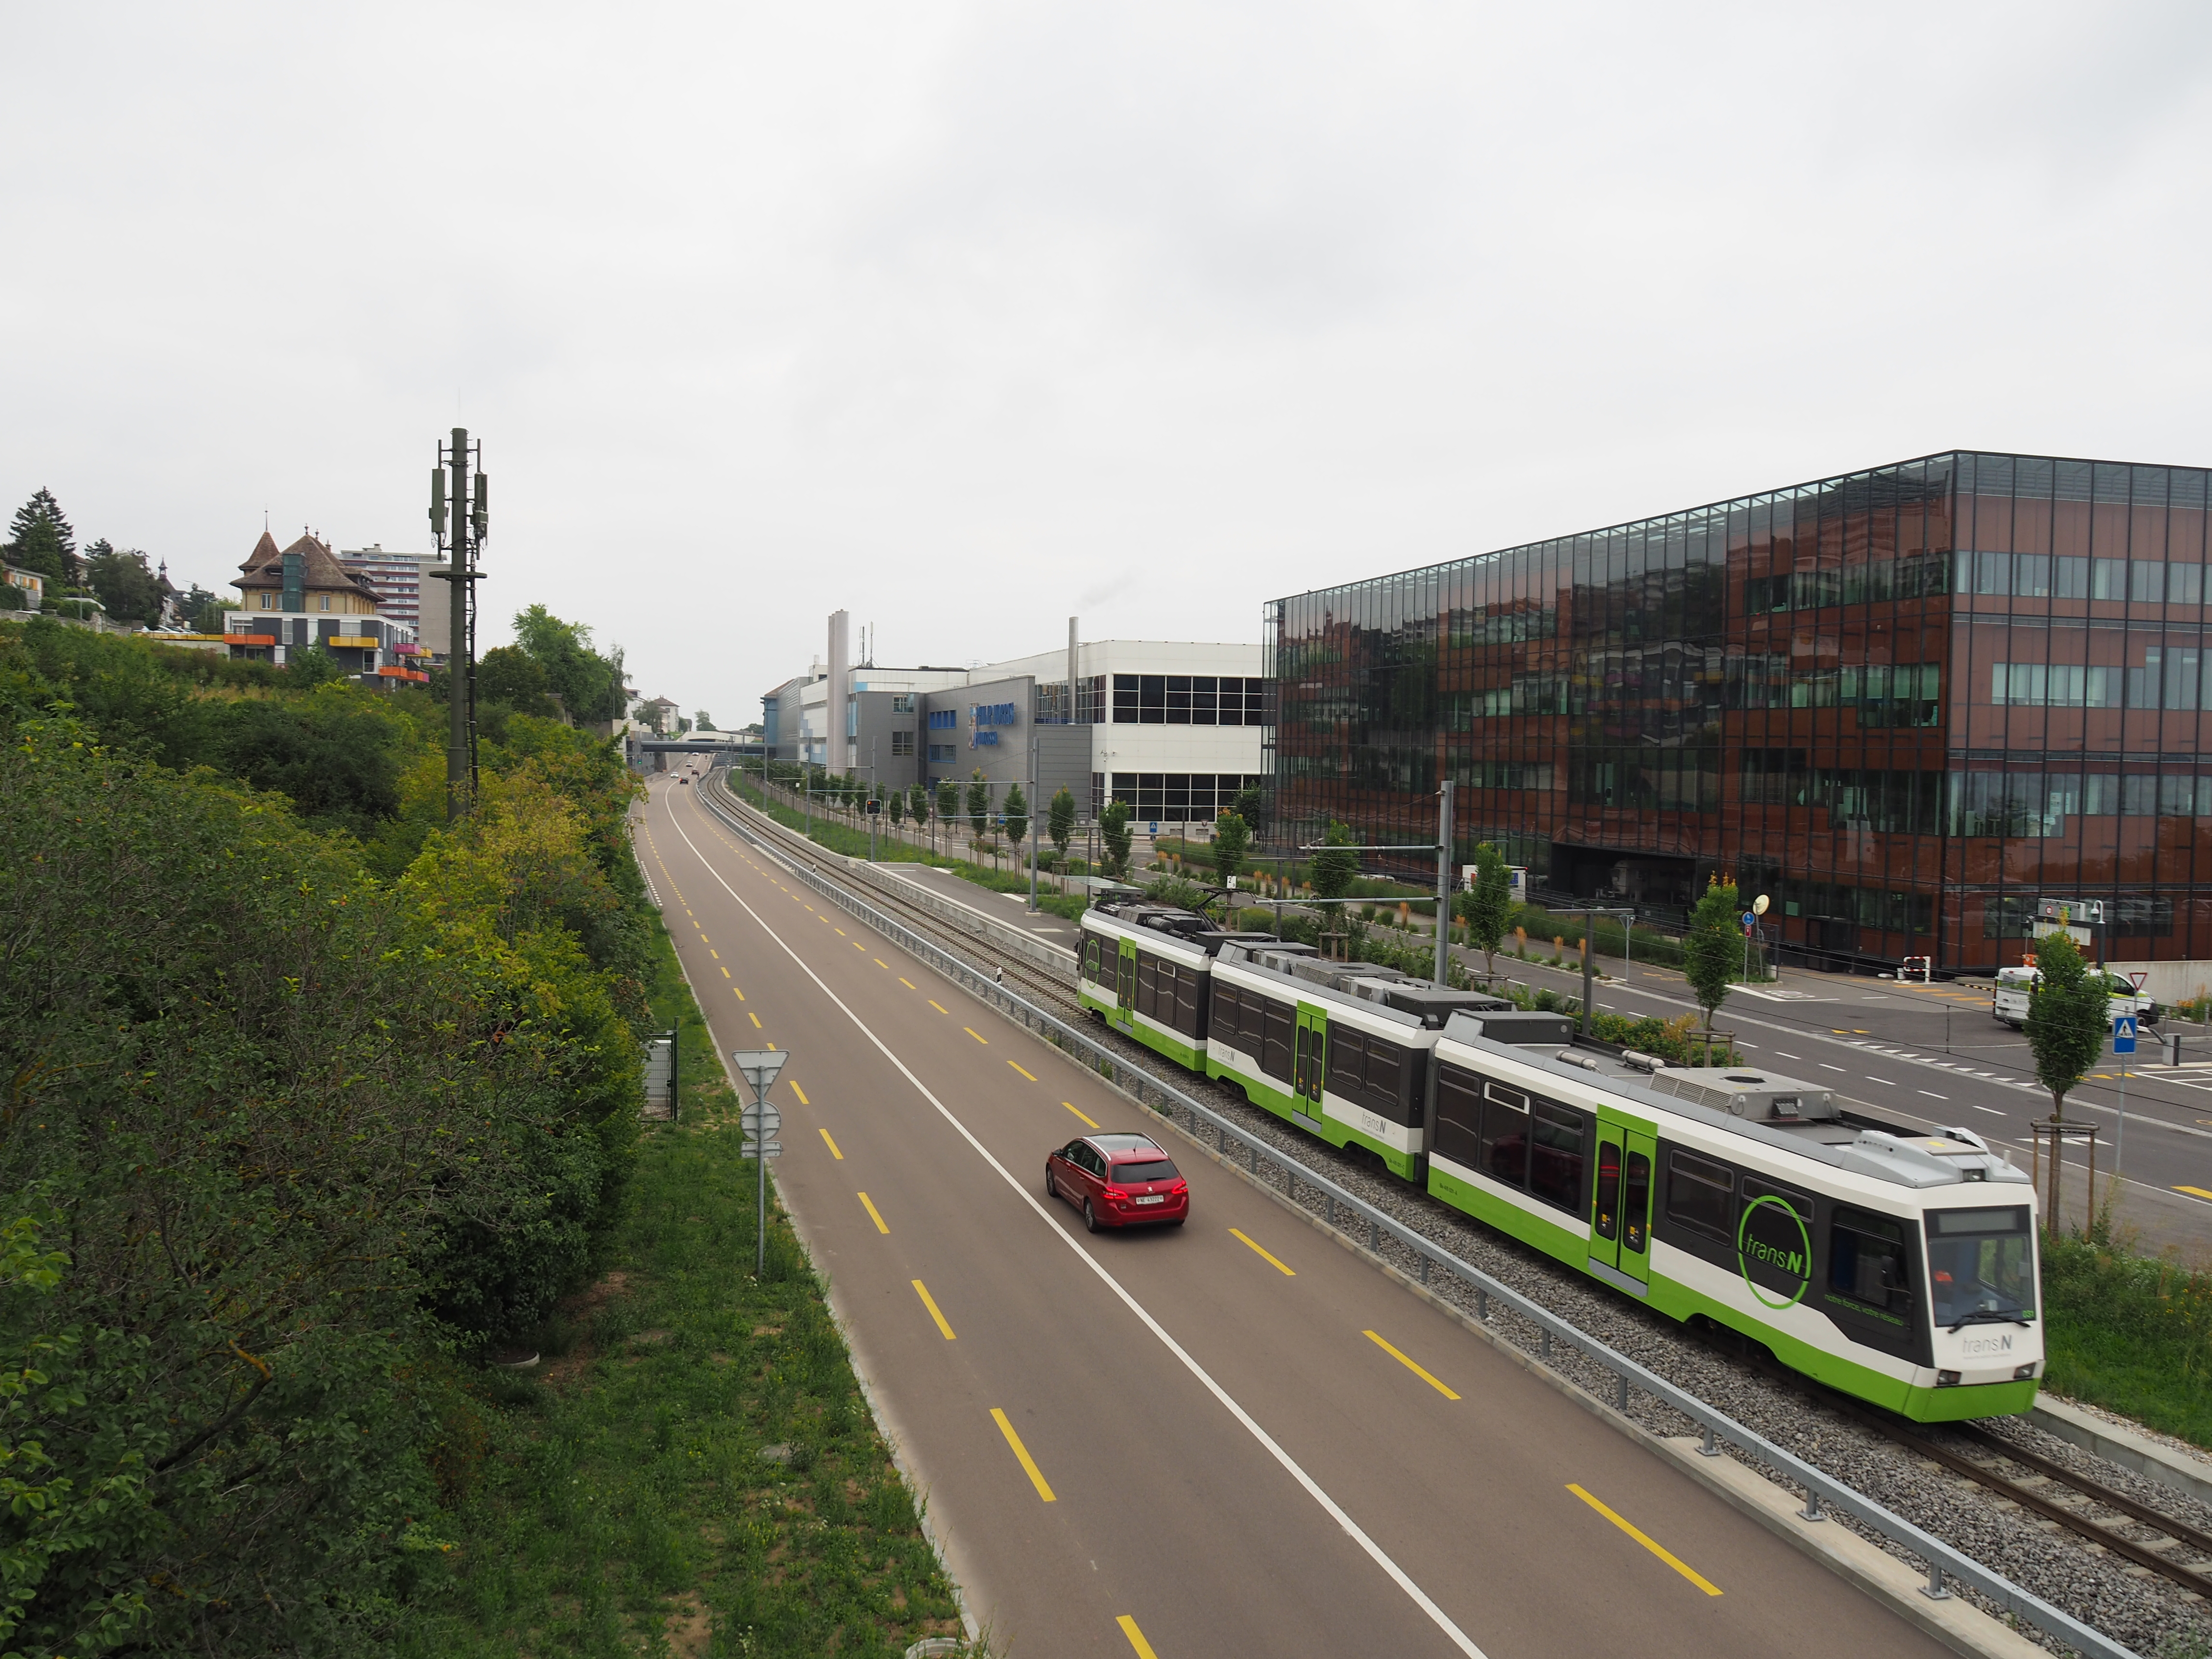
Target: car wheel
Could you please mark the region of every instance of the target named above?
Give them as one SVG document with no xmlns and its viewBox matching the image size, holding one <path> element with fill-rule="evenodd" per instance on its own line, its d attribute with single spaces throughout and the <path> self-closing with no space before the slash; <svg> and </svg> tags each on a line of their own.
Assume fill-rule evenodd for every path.
<svg viewBox="0 0 2212 1659">
<path fill-rule="evenodd" d="M 1058 1200 L 1060 1196 L 1054 1173 L 1048 1164 L 1045 1170 L 1045 1189 L 1048 1199 Z"/>
<path fill-rule="evenodd" d="M 1182 1227 L 1185 1223 L 1187 1217 L 1181 1217 L 1174 1219 L 1167 1224 L 1175 1227 Z"/>
<path fill-rule="evenodd" d="M 1093 1234 L 1101 1231 L 1101 1225 L 1097 1218 L 1091 1201 L 1086 1197 L 1083 1206 L 1083 1214 L 1086 1230 Z"/>
</svg>

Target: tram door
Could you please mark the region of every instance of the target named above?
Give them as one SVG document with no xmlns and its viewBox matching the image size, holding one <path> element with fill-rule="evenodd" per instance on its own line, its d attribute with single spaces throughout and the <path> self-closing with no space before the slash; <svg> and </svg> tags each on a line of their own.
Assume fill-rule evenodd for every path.
<svg viewBox="0 0 2212 1659">
<path fill-rule="evenodd" d="M 1125 938 L 1118 941 L 1116 985 L 1117 1006 L 1113 1015 L 1113 1021 L 1126 1030 L 1133 1026 L 1137 987 L 1137 952 L 1134 942 Z"/>
<path fill-rule="evenodd" d="M 1300 1111 L 1317 1121 L 1321 1119 L 1327 1036 L 1327 1016 L 1324 1011 L 1302 1004 L 1297 1007 L 1293 1061 L 1293 1085 Z"/>
<path fill-rule="evenodd" d="M 1650 1222 L 1656 1139 L 1651 1128 L 1601 1109 L 1596 1130 L 1589 1250 L 1590 1261 L 1642 1282 L 1649 1282 Z"/>
</svg>

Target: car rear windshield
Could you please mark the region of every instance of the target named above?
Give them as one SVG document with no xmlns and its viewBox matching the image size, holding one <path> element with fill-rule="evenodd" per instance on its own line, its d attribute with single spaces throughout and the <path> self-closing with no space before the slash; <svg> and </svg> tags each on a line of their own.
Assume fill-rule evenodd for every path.
<svg viewBox="0 0 2212 1659">
<path fill-rule="evenodd" d="M 1110 1173 L 1112 1180 L 1120 1184 L 1136 1184 L 1176 1179 L 1177 1172 L 1172 1162 L 1164 1159 L 1126 1162 L 1114 1165 Z"/>
</svg>

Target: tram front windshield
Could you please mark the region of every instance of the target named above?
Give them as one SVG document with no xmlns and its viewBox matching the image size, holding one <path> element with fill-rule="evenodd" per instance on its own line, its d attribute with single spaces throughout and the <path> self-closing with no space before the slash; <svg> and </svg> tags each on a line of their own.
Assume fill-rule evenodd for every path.
<svg viewBox="0 0 2212 1659">
<path fill-rule="evenodd" d="M 1929 1212 L 1926 1217 L 1934 1323 L 1940 1328 L 1989 1321 L 2027 1321 L 2035 1311 L 2035 1279 L 2028 1206 L 2014 1206 Z"/>
</svg>

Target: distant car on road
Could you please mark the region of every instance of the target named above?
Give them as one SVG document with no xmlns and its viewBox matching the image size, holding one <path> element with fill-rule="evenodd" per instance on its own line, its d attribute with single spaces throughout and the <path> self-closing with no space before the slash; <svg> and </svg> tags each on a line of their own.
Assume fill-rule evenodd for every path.
<svg viewBox="0 0 2212 1659">
<path fill-rule="evenodd" d="M 1992 1007 L 1994 1020 L 2021 1030 L 2030 1014 L 2033 989 L 2040 981 L 2039 969 L 2024 966 L 2001 968 L 1996 976 Z M 2156 1000 L 2137 994 L 2130 981 L 2117 974 L 2092 968 L 2089 974 L 2093 981 L 2101 979 L 2109 996 L 2107 1016 L 2110 1019 L 2132 1014 L 2142 1024 L 2157 1023 L 2160 1012 Z"/>
<path fill-rule="evenodd" d="M 1165 1152 L 1146 1136 L 1132 1133 L 1103 1133 L 1079 1138 L 1048 1155 L 1045 1183 L 1048 1196 L 1064 1198 L 1081 1210 L 1088 1231 L 1140 1224 L 1180 1225 L 1188 1218 L 1188 1187 Z"/>
</svg>

